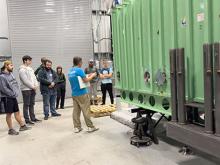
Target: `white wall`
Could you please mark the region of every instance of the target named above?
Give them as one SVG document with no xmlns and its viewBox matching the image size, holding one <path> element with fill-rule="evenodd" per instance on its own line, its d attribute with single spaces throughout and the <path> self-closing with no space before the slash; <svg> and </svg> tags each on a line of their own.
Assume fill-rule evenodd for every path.
<svg viewBox="0 0 220 165">
<path fill-rule="evenodd" d="M 22 62 L 21 58 L 25 55 L 30 55 L 33 59 L 33 68 L 36 69 L 40 64 L 40 60 L 43 56 L 52 60 L 54 69 L 60 64 L 63 68 L 66 75 L 67 75 L 69 69 L 73 64 L 73 56 L 80 56 L 84 59 L 84 64 L 87 65 L 87 61 L 93 57 L 93 50 L 91 18 L 91 0 L 7 0 L 8 6 L 9 25 L 11 41 L 12 57 L 15 66 L 15 70 L 14 72 L 17 79 L 18 77 L 18 69 Z M 69 82 L 67 82 L 67 96 L 71 96 L 71 92 Z M 37 95 L 37 100 L 43 98 L 39 95 Z"/>
<path fill-rule="evenodd" d="M 6 0 L 0 0 L 0 37 L 5 37 L 9 38 L 9 36 L 8 21 L 7 6 Z M 8 38 L 8 40 L 4 39 L 0 39 L 0 56 L 3 55 L 7 55 L 11 56 L 10 41 Z"/>
</svg>

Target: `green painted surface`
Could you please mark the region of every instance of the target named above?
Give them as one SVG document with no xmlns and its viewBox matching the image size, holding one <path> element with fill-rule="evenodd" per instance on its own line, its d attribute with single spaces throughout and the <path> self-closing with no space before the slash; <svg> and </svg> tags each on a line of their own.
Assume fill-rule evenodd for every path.
<svg viewBox="0 0 220 165">
<path fill-rule="evenodd" d="M 112 17 L 113 39 L 115 63 L 115 67 L 116 71 L 120 72 L 121 79 L 116 81 L 116 87 L 121 91 L 123 100 L 138 106 L 146 108 L 170 115 L 172 110 L 169 108 L 170 96 L 169 50 L 175 48 L 185 48 L 186 78 L 186 90 L 187 100 L 191 100 L 199 102 L 203 102 L 204 95 L 203 74 L 203 44 L 208 43 L 220 42 L 220 0 L 165 0 L 125 0 L 123 5 L 116 7 L 113 11 Z M 158 74 L 165 75 L 166 81 L 162 84 L 157 84 Z M 143 75 L 148 71 L 150 75 L 150 79 L 146 82 Z M 153 97 L 155 104 L 151 106 L 152 100 L 148 99 Z M 161 103 L 165 100 L 165 103 Z"/>
</svg>

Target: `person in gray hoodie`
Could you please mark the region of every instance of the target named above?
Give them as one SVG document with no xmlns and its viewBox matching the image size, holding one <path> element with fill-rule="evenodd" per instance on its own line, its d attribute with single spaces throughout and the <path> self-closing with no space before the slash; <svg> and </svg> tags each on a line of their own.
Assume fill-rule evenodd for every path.
<svg viewBox="0 0 220 165">
<path fill-rule="evenodd" d="M 5 61 L 2 68 L 1 67 L 0 80 L 0 95 L 1 99 L 4 103 L 6 116 L 6 121 L 9 128 L 8 134 L 11 135 L 17 135 L 20 133 L 13 129 L 12 122 L 12 114 L 14 113 L 15 118 L 18 123 L 19 123 L 20 127 L 19 131 L 24 131 L 29 129 L 32 127 L 27 127 L 22 120 L 21 117 L 19 110 L 17 99 L 19 92 L 19 87 L 17 82 L 15 78 L 12 73 L 13 69 L 13 65 L 11 61 Z"/>
<path fill-rule="evenodd" d="M 26 124 L 34 125 L 34 122 L 39 122 L 42 120 L 38 120 L 35 116 L 34 110 L 35 100 L 36 91 L 39 85 L 38 86 L 38 82 L 34 73 L 34 71 L 30 66 L 32 63 L 32 59 L 30 56 L 26 55 L 22 57 L 23 65 L 20 66 L 19 72 L 19 76 L 21 85 L 20 87 L 22 92 L 23 100 L 23 114 Z"/>
</svg>

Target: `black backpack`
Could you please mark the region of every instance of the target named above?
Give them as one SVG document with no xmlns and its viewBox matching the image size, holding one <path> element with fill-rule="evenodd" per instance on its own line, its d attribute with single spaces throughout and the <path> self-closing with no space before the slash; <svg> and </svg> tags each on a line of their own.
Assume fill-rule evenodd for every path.
<svg viewBox="0 0 220 165">
<path fill-rule="evenodd" d="M 0 114 L 4 114 L 5 112 L 5 103 L 4 98 L 0 98 Z"/>
</svg>

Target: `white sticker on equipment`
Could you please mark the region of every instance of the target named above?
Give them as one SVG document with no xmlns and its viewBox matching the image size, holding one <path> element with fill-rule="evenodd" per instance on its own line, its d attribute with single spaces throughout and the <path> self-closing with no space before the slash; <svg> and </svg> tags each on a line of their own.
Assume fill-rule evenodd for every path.
<svg viewBox="0 0 220 165">
<path fill-rule="evenodd" d="M 199 22 L 203 22 L 205 19 L 205 14 L 204 13 L 201 13 L 197 14 L 197 21 Z"/>
</svg>

